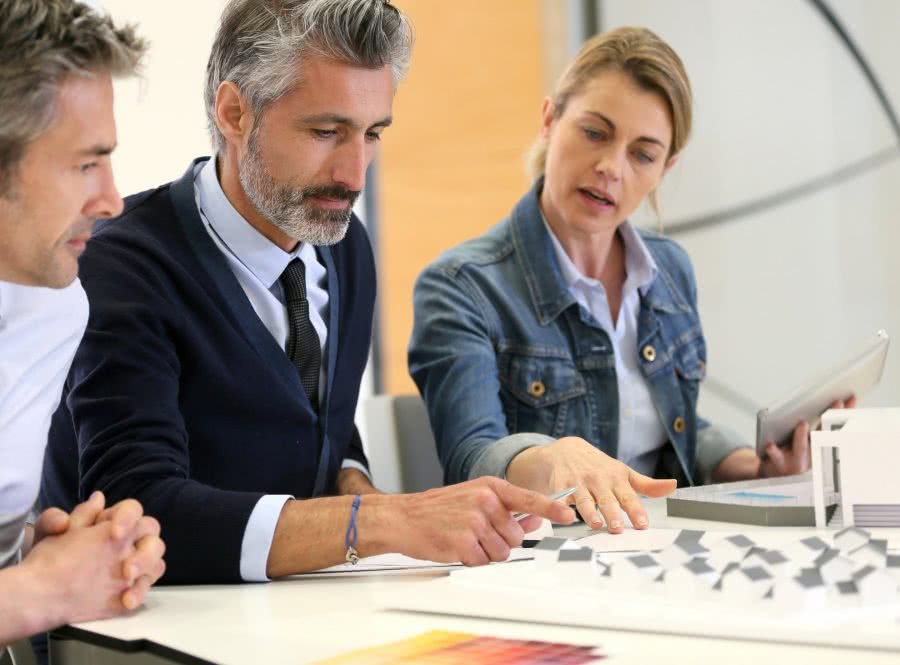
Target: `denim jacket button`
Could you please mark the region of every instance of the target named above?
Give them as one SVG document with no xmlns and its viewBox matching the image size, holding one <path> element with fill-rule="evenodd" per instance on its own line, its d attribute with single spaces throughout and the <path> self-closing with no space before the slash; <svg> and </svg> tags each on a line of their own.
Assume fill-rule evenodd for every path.
<svg viewBox="0 0 900 665">
<path fill-rule="evenodd" d="M 646 345 L 642 350 L 642 354 L 645 360 L 651 363 L 655 361 L 656 357 L 656 353 L 655 348 L 651 345 Z"/>
<path fill-rule="evenodd" d="M 536 381 L 532 381 L 529 387 L 529 393 L 534 397 L 539 398 L 543 396 L 546 392 L 546 388 L 543 382 L 539 380 L 534 380 Z"/>
<path fill-rule="evenodd" d="M 683 417 L 679 416 L 674 419 L 673 424 L 673 428 L 676 433 L 682 433 L 685 429 L 685 421 Z"/>
</svg>

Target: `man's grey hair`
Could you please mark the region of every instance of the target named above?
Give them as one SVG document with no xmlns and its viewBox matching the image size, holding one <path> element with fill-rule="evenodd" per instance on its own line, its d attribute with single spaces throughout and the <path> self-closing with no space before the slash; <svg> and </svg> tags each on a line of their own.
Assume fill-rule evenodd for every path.
<svg viewBox="0 0 900 665">
<path fill-rule="evenodd" d="M 408 18 L 386 0 L 231 0 L 226 7 L 211 52 L 206 74 L 205 103 L 209 130 L 216 153 L 224 151 L 225 141 L 215 122 L 215 102 L 218 88 L 223 81 L 230 81 L 237 86 L 256 119 L 273 103 L 298 86 L 298 66 L 306 56 L 322 56 L 360 67 L 377 68 L 387 65 L 392 66 L 395 85 L 403 78 L 408 67 L 413 38 L 412 29 Z"/>
<path fill-rule="evenodd" d="M 0 0 L 0 195 L 4 195 L 12 185 L 13 177 L 27 145 L 41 136 L 54 123 L 59 88 L 70 76 L 90 76 L 99 73 L 108 73 L 114 76 L 127 76 L 137 72 L 146 49 L 146 42 L 137 36 L 133 26 L 116 26 L 110 18 L 75 0 Z"/>
</svg>

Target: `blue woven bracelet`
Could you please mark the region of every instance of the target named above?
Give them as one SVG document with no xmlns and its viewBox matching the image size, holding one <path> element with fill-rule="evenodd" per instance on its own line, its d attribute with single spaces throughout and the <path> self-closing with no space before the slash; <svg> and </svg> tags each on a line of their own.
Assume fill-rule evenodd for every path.
<svg viewBox="0 0 900 665">
<path fill-rule="evenodd" d="M 350 519 L 345 537 L 345 544 L 347 548 L 345 558 L 348 563 L 355 565 L 359 562 L 359 557 L 356 549 L 357 539 L 357 533 L 356 518 L 361 499 L 361 495 L 355 495 L 352 505 Z"/>
</svg>

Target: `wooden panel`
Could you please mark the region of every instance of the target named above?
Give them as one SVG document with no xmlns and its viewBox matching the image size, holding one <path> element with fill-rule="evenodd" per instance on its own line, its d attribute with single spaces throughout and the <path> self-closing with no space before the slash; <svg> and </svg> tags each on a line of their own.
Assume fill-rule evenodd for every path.
<svg viewBox="0 0 900 665">
<path fill-rule="evenodd" d="M 412 289 L 418 273 L 444 250 L 482 233 L 505 216 L 529 185 L 524 168 L 524 156 L 538 130 L 540 102 L 545 85 L 542 46 L 544 4 L 539 0 L 460 0 L 452 2 L 429 0 L 397 0 L 396 4 L 412 17 L 417 39 L 410 72 L 397 94 L 394 107 L 394 125 L 386 132 L 380 159 L 379 184 L 379 284 L 384 389 L 391 393 L 416 392 L 407 371 L 406 349 L 413 324 Z"/>
</svg>

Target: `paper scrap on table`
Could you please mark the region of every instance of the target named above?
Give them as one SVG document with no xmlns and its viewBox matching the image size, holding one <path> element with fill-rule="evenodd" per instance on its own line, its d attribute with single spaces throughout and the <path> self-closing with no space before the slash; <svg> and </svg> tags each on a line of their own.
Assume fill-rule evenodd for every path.
<svg viewBox="0 0 900 665">
<path fill-rule="evenodd" d="M 576 541 L 579 546 L 590 546 L 597 552 L 620 552 L 654 550 L 661 550 L 672 544 L 679 533 L 679 529 L 655 528 L 648 528 L 640 531 L 627 526 L 621 534 L 611 534 L 604 530 L 595 532 Z"/>
<path fill-rule="evenodd" d="M 398 571 L 419 571 L 433 569 L 455 568 L 464 566 L 461 562 L 445 563 L 415 559 L 401 554 L 389 553 L 369 557 L 361 558 L 356 565 L 344 563 L 318 570 L 300 574 L 300 576 L 312 576 L 342 574 L 386 573 Z M 532 559 L 528 549 L 514 548 L 506 562 Z"/>
<path fill-rule="evenodd" d="M 434 568 L 445 568 L 462 565 L 458 563 L 444 563 L 415 559 L 398 553 L 390 553 L 361 558 L 356 565 L 344 563 L 303 574 L 308 575 L 346 573 L 357 573 L 398 570 L 418 570 Z"/>
</svg>

